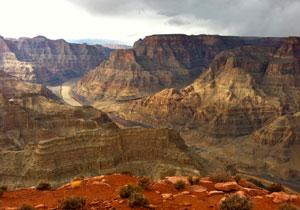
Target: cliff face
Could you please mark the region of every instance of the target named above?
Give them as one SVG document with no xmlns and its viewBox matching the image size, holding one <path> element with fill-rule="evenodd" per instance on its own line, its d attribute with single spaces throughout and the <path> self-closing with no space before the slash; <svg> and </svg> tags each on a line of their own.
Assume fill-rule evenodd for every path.
<svg viewBox="0 0 300 210">
<path fill-rule="evenodd" d="M 122 169 L 129 169 L 138 175 L 149 175 L 156 179 L 169 175 L 182 174 L 193 174 L 206 173 L 207 163 L 189 149 L 176 131 L 168 129 L 141 129 L 135 128 L 123 130 L 117 127 L 106 114 L 90 106 L 78 107 L 67 106 L 53 99 L 47 93 L 47 89 L 43 89 L 41 85 L 22 82 L 0 71 L 0 160 L 1 164 L 0 171 L 0 183 L 14 187 L 20 187 L 36 185 L 39 181 L 47 181 L 55 185 L 59 185 L 70 180 L 74 176 L 81 173 L 87 176 L 92 176 L 108 173 L 118 172 Z M 19 94 L 11 94 L 17 92 Z"/>
<path fill-rule="evenodd" d="M 59 84 L 73 77 L 78 77 L 83 75 L 100 64 L 103 60 L 108 58 L 111 51 L 110 49 L 99 46 L 91 46 L 84 44 L 70 44 L 63 40 L 50 40 L 41 36 L 33 38 L 7 39 L 0 37 L 0 70 L 2 70 L 25 81 L 35 82 L 47 85 L 54 85 Z"/>
<path fill-rule="evenodd" d="M 73 91 L 73 94 L 86 103 L 92 103 L 96 100 L 100 101 L 109 100 L 125 101 L 151 95 L 163 89 L 172 87 L 179 88 L 191 83 L 196 78 L 207 68 L 217 54 L 224 50 L 240 46 L 254 45 L 259 46 L 272 46 L 277 47 L 282 43 L 283 39 L 277 38 L 253 38 L 229 37 L 202 35 L 197 36 L 177 35 L 152 35 L 136 42 L 132 50 L 117 50 L 112 53 L 110 59 L 103 63 L 80 80 Z"/>
<path fill-rule="evenodd" d="M 207 71 L 200 76 L 194 83 L 182 89 L 166 89 L 153 96 L 134 101 L 120 112 L 124 118 L 136 121 L 157 127 L 169 125 L 181 129 L 188 142 L 207 149 L 204 153 L 209 157 L 217 157 L 230 164 L 235 164 L 239 169 L 259 173 L 268 173 L 288 179 L 296 180 L 300 179 L 299 158 L 296 154 L 300 144 L 298 135 L 299 127 L 297 121 L 299 117 L 300 81 L 299 67 L 300 61 L 300 49 L 299 38 L 290 37 L 279 48 L 261 47 L 240 47 L 230 50 L 224 51 L 217 55 Z M 210 146 L 218 143 L 222 151 Z"/>
</svg>

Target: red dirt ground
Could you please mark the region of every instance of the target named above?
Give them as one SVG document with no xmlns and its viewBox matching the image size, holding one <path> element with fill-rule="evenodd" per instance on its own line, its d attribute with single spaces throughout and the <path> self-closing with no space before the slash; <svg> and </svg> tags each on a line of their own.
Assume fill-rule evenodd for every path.
<svg viewBox="0 0 300 210">
<path fill-rule="evenodd" d="M 74 189 L 69 186 L 60 187 L 56 190 L 44 191 L 39 191 L 35 189 L 20 189 L 13 191 L 6 191 L 1 198 L 0 210 L 8 209 L 8 207 L 19 207 L 24 203 L 34 206 L 41 204 L 45 204 L 45 208 L 38 208 L 41 209 L 60 209 L 59 201 L 68 196 L 78 195 L 87 199 L 87 203 L 83 209 L 89 210 L 106 209 L 132 209 L 128 205 L 127 200 L 121 199 L 118 194 L 119 188 L 129 183 L 137 184 L 138 178 L 127 175 L 120 175 L 116 174 L 102 177 L 97 177 L 84 180 L 79 188 Z M 224 197 L 224 195 L 214 195 L 208 196 L 206 192 L 201 192 L 201 193 L 186 189 L 178 191 L 174 188 L 173 184 L 165 184 L 153 183 L 151 189 L 144 191 L 144 195 L 149 199 L 151 205 L 155 205 L 157 210 L 163 209 L 186 210 L 215 210 L 219 209 L 218 204 L 220 199 Z M 253 201 L 255 210 L 276 210 L 280 204 L 273 203 L 272 198 L 267 198 L 265 197 L 260 199 L 251 197 L 251 201 Z M 174 197 L 169 200 L 164 200 L 161 195 L 163 193 L 171 193 L 174 195 L 184 191 L 188 191 L 189 195 L 182 195 Z M 212 183 L 202 184 L 209 191 L 214 190 L 214 184 Z M 300 199 L 298 196 L 298 199 L 292 202 L 296 206 L 300 207 Z M 150 208 L 135 207 L 134 209 L 148 209 Z M 102 179 L 105 179 L 107 184 L 102 184 Z M 94 182 L 98 184 L 91 184 Z"/>
</svg>

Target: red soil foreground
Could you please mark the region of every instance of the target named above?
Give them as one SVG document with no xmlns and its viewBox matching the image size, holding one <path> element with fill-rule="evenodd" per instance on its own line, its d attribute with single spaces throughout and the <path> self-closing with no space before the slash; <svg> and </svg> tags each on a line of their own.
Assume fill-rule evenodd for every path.
<svg viewBox="0 0 300 210">
<path fill-rule="evenodd" d="M 68 196 L 78 195 L 87 199 L 86 205 L 82 209 L 96 210 L 99 209 L 132 209 L 128 205 L 127 200 L 120 198 L 118 194 L 119 188 L 129 183 L 137 184 L 138 178 L 127 175 L 111 175 L 86 179 L 82 183 L 80 187 L 74 189 L 69 185 L 62 186 L 56 190 L 44 191 L 39 191 L 33 188 L 20 189 L 13 191 L 5 191 L 3 195 L 0 199 L 0 210 L 18 208 L 24 203 L 35 206 L 42 204 L 45 206 L 37 209 L 60 209 L 59 201 Z M 154 209 L 193 210 L 215 210 L 219 209 L 219 200 L 225 196 L 223 195 L 206 195 L 210 191 L 215 190 L 214 183 L 201 183 L 207 190 L 206 192 L 197 192 L 187 189 L 177 191 L 174 187 L 172 183 L 153 183 L 151 189 L 144 191 L 144 195 L 148 198 Z M 254 205 L 254 210 L 276 210 L 280 204 L 273 203 L 273 198 L 262 196 L 260 199 L 254 196 L 250 198 Z M 300 198 L 298 197 L 290 202 L 300 208 Z M 164 199 L 161 194 L 165 193 L 172 193 L 173 196 L 169 199 Z M 150 209 L 143 207 L 135 207 L 134 209 Z M 187 192 L 179 194 L 186 190 Z"/>
</svg>

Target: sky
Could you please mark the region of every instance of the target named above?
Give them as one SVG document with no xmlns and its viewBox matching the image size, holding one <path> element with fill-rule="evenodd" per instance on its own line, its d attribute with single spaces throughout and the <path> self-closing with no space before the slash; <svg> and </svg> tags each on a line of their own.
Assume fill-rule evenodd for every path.
<svg viewBox="0 0 300 210">
<path fill-rule="evenodd" d="M 52 39 L 63 39 L 67 40 L 84 39 L 99 39 L 118 40 L 124 44 L 132 45 L 135 41 L 148 35 L 177 33 L 184 34 L 213 34 L 243 36 L 300 36 L 300 0 L 0 0 L 0 17 L 1 21 L 0 30 L 0 35 L 8 38 L 31 37 L 42 35 Z"/>
</svg>

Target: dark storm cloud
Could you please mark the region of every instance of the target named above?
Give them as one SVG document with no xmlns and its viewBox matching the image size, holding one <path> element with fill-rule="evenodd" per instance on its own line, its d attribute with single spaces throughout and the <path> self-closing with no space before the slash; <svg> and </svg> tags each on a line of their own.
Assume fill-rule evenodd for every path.
<svg viewBox="0 0 300 210">
<path fill-rule="evenodd" d="M 300 35 L 300 27 L 299 23 L 300 17 L 300 0 L 68 0 L 77 4 L 94 14 L 101 15 L 139 18 L 148 12 L 159 15 L 164 23 L 180 27 L 193 27 L 197 30 L 197 27 L 207 28 L 214 33 L 223 33 L 237 35 L 250 35 L 273 36 L 277 36 Z"/>
</svg>

